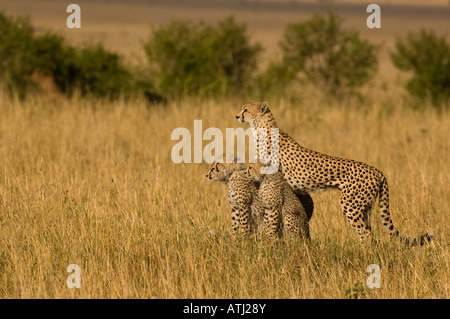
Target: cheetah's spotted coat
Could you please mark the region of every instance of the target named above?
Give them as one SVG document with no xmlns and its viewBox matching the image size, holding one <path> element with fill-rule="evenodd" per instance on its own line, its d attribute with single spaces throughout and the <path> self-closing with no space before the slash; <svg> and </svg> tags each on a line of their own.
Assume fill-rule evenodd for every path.
<svg viewBox="0 0 450 319">
<path fill-rule="evenodd" d="M 232 228 L 235 233 L 239 232 L 245 235 L 256 231 L 264 215 L 264 208 L 258 194 L 258 185 L 245 174 L 246 165 L 242 163 L 238 163 L 234 160 L 227 164 L 227 159 L 225 155 L 222 162 L 215 161 L 206 175 L 207 179 L 211 181 L 216 181 L 227 185 L 228 196 L 228 200 L 232 210 Z"/>
<path fill-rule="evenodd" d="M 263 224 L 266 235 L 272 236 L 278 230 L 284 230 L 289 235 L 302 235 L 309 238 L 309 227 L 308 223 L 313 214 L 314 204 L 310 195 L 306 193 L 299 194 L 295 194 L 288 184 L 286 184 L 283 178 L 279 176 L 282 182 L 278 181 L 272 185 L 268 182 L 262 184 L 263 190 L 260 189 L 260 183 L 255 181 L 256 177 L 249 177 L 245 171 L 247 167 L 244 163 L 238 163 L 236 159 L 227 158 L 227 156 L 223 156 L 221 162 L 214 162 L 206 175 L 208 180 L 220 182 L 227 185 L 229 203 L 232 209 L 232 226 L 234 233 L 238 232 L 247 235 L 258 230 L 259 226 Z M 280 193 L 282 183 L 285 184 L 283 193 L 285 198 L 283 203 L 283 195 L 265 197 L 269 194 L 269 188 L 277 187 L 273 194 Z M 283 212 L 281 205 L 275 210 L 268 214 L 266 209 L 268 202 L 272 203 L 272 207 L 276 207 L 274 203 L 278 202 L 285 205 Z M 279 214 L 281 214 L 281 223 L 279 224 Z M 275 219 L 276 226 L 272 225 Z"/>
<path fill-rule="evenodd" d="M 307 239 L 310 239 L 309 228 L 309 221 L 311 217 L 306 211 L 300 200 L 289 185 L 284 179 L 280 171 L 273 174 L 260 174 L 260 164 L 250 164 L 246 170 L 246 174 L 256 181 L 260 182 L 259 196 L 265 208 L 264 227 L 266 235 L 273 237 L 281 227 L 286 235 L 290 237 L 300 236 Z"/>
</svg>

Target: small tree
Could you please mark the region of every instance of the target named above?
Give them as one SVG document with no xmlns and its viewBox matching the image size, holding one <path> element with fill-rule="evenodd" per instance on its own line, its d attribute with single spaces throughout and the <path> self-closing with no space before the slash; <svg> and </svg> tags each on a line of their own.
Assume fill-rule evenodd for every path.
<svg viewBox="0 0 450 319">
<path fill-rule="evenodd" d="M 107 51 L 103 46 L 99 44 L 77 48 L 66 44 L 63 37 L 51 33 L 47 33 L 42 36 L 36 38 L 36 69 L 40 72 L 51 75 L 59 89 L 66 94 L 71 95 L 76 91 L 85 96 L 90 96 L 114 99 L 122 95 L 131 93 L 134 80 L 131 74 L 122 62 L 121 58 L 118 54 Z"/>
<path fill-rule="evenodd" d="M 257 44 L 251 45 L 246 33 L 246 26 L 237 24 L 232 17 L 219 22 L 215 27 L 202 22 L 196 23 L 188 21 L 174 21 L 168 25 L 155 30 L 149 39 L 144 45 L 145 52 L 153 72 L 156 76 L 159 89 L 163 95 L 173 98 L 178 98 L 185 95 L 216 96 L 224 94 L 241 92 L 251 78 L 257 63 L 256 57 L 262 48 Z"/>
<path fill-rule="evenodd" d="M 283 54 L 283 64 L 295 71 L 298 75 L 302 75 L 315 84 L 321 87 L 327 94 L 338 95 L 350 91 L 363 85 L 374 75 L 377 69 L 376 46 L 360 38 L 358 32 L 342 29 L 342 19 L 330 12 L 326 15 L 316 14 L 311 19 L 304 22 L 288 25 L 285 32 L 284 37 L 280 44 Z"/>
<path fill-rule="evenodd" d="M 34 31 L 28 19 L 20 17 L 16 18 L 8 17 L 0 11 L 0 77 L 1 81 L 0 85 L 10 94 L 17 93 L 20 98 L 24 98 L 28 90 L 35 86 L 30 77 L 34 69 L 34 39 L 33 41 Z"/>
<path fill-rule="evenodd" d="M 396 45 L 396 51 L 391 56 L 393 62 L 400 70 L 412 72 L 412 77 L 405 85 L 406 90 L 413 96 L 417 98 L 422 102 L 429 100 L 436 106 L 450 99 L 450 42 L 446 41 L 445 37 L 439 37 L 431 31 L 422 30 L 416 34 L 410 33 L 405 41 L 397 40 Z"/>
</svg>

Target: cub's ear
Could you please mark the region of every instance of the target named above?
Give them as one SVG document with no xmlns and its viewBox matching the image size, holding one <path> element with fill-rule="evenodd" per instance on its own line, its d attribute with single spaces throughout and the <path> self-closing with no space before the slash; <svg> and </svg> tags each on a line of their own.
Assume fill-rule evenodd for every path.
<svg viewBox="0 0 450 319">
<path fill-rule="evenodd" d="M 262 114 L 264 114 L 269 111 L 268 105 L 267 102 L 262 102 L 261 107 L 260 105 L 260 110 Z"/>
</svg>

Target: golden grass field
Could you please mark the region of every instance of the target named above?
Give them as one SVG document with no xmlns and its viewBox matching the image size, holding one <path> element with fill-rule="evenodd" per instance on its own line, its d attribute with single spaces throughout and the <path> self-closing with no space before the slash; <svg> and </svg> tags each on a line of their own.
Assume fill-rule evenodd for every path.
<svg viewBox="0 0 450 319">
<path fill-rule="evenodd" d="M 448 112 L 440 115 L 431 110 L 420 112 L 398 107 L 396 98 L 387 96 L 382 101 L 363 106 L 292 104 L 282 101 L 272 107 L 280 125 L 305 146 L 324 152 L 368 162 L 382 170 L 390 182 L 392 215 L 395 224 L 403 233 L 411 236 L 433 230 L 437 239 L 427 247 L 407 248 L 389 238 L 380 226 L 377 209 L 373 212 L 374 236 L 378 244 L 360 248 L 359 239 L 341 213 L 338 192 L 332 191 L 313 195 L 316 207 L 311 223 L 311 243 L 282 241 L 273 247 L 264 239 L 233 240 L 225 186 L 206 182 L 207 164 L 173 164 L 170 157 L 171 148 L 176 142 L 169 139 L 175 126 L 193 129 L 193 119 L 204 119 L 203 127 L 238 127 L 233 118 L 239 107 L 239 101 L 201 102 L 188 101 L 159 108 L 146 108 L 144 103 L 101 103 L 73 100 L 57 105 L 48 105 L 39 99 L 20 104 L 0 102 L 0 137 L 0 237 L 0 297 L 6 298 L 345 298 L 354 294 L 369 298 L 449 298 L 449 197 L 450 116 Z M 78 264 L 82 270 L 82 289 L 69 289 L 66 285 L 68 264 Z M 365 285 L 369 263 L 381 266 L 381 289 L 368 289 Z"/>
<path fill-rule="evenodd" d="M 316 91 L 304 90 L 299 101 L 267 99 L 280 127 L 305 146 L 321 152 L 365 162 L 379 168 L 387 177 L 390 188 L 391 215 L 395 226 L 405 235 L 415 236 L 431 230 L 437 236 L 429 246 L 408 248 L 391 240 L 381 227 L 377 205 L 372 213 L 373 235 L 377 243 L 360 246 L 358 236 L 342 215 L 337 190 L 314 194 L 315 209 L 311 224 L 311 242 L 305 243 L 299 239 L 272 244 L 262 238 L 233 238 L 230 212 L 224 185 L 207 182 L 205 175 L 209 164 L 173 164 L 170 151 L 177 141 L 171 141 L 171 132 L 178 127 L 186 127 L 192 131 L 194 119 L 203 119 L 203 130 L 209 127 L 240 127 L 234 116 L 245 101 L 234 98 L 217 101 L 185 100 L 165 106 L 147 106 L 144 100 L 105 102 L 76 98 L 51 100 L 44 97 L 31 97 L 22 103 L 0 93 L 0 298 L 366 298 L 449 298 L 450 190 L 450 115 L 448 111 L 437 112 L 432 107 L 414 111 L 405 104 L 404 92 L 385 59 L 377 80 L 363 90 L 365 102 L 327 102 Z M 381 267 L 381 288 L 368 289 L 366 267 L 375 263 Z M 81 266 L 81 289 L 69 289 L 66 284 L 70 263 Z M 105 29 L 105 38 L 124 48 L 129 43 L 121 41 L 118 24 L 115 29 Z M 44 22 L 43 11 L 31 20 Z M 383 37 L 392 44 L 395 33 Z M 130 44 L 129 58 L 136 48 Z M 142 29 L 140 35 L 147 34 L 148 29 Z M 254 27 L 260 18 L 249 23 Z M 42 1 L 47 6 L 54 2 Z"/>
</svg>

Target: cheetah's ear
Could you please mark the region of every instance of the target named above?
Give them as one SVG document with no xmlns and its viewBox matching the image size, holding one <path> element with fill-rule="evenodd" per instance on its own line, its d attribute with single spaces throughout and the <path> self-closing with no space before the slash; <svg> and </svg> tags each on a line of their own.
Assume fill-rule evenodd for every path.
<svg viewBox="0 0 450 319">
<path fill-rule="evenodd" d="M 261 114 L 262 113 L 264 114 L 269 110 L 267 102 L 262 102 L 261 106 L 260 107 Z"/>
</svg>

